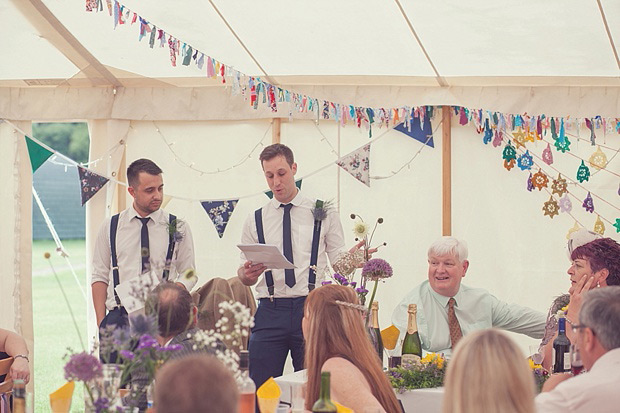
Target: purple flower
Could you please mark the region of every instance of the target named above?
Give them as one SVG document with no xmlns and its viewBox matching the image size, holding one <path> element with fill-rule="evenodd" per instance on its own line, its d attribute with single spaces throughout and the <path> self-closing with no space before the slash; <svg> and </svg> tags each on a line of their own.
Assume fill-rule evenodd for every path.
<svg viewBox="0 0 620 413">
<path fill-rule="evenodd" d="M 137 349 L 142 349 L 157 348 L 158 344 L 156 340 L 151 336 L 147 334 L 141 336 L 138 344 Z"/>
<path fill-rule="evenodd" d="M 354 290 L 359 294 L 364 294 L 368 293 L 368 290 L 363 287 L 359 287 Z"/>
<path fill-rule="evenodd" d="M 322 286 L 327 285 L 329 285 L 333 283 L 330 281 L 324 281 L 321 283 Z"/>
<path fill-rule="evenodd" d="M 352 280 L 349 284 L 352 288 L 356 288 L 357 282 L 353 281 Z"/>
<path fill-rule="evenodd" d="M 362 270 L 362 276 L 373 281 L 390 277 L 394 274 L 392 268 L 388 262 L 380 258 L 370 259 L 370 260 L 366 262 Z"/>
<path fill-rule="evenodd" d="M 65 380 L 75 380 L 87 382 L 91 380 L 102 376 L 102 365 L 98 359 L 92 355 L 84 352 L 71 355 L 69 360 L 64 368 L 65 372 Z"/>
<path fill-rule="evenodd" d="M 124 358 L 128 360 L 132 360 L 135 358 L 135 354 L 133 352 L 126 350 L 121 350 L 120 353 L 120 355 Z"/>
<path fill-rule="evenodd" d="M 141 336 L 145 335 L 154 336 L 158 333 L 158 329 L 156 317 L 153 315 L 147 315 L 140 314 L 136 316 L 131 318 L 131 337 Z"/>
<path fill-rule="evenodd" d="M 94 405 L 96 413 L 101 413 L 106 411 L 110 407 L 108 398 L 102 397 L 97 399 L 94 403 Z"/>
</svg>

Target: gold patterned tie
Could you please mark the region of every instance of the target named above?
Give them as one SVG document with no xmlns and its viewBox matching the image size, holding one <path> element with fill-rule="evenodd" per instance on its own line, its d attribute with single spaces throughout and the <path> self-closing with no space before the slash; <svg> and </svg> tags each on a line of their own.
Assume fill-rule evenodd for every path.
<svg viewBox="0 0 620 413">
<path fill-rule="evenodd" d="M 462 331 L 458 320 L 456 316 L 454 306 L 455 300 L 453 297 L 448 300 L 448 320 L 450 337 L 452 345 L 453 350 L 458 342 L 462 337 Z"/>
</svg>

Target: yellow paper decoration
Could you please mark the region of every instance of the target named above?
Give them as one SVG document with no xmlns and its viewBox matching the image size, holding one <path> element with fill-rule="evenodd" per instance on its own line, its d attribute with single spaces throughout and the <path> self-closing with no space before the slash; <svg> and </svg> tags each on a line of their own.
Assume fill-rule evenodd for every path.
<svg viewBox="0 0 620 413">
<path fill-rule="evenodd" d="M 556 215 L 559 215 L 559 206 L 556 200 L 551 196 L 549 200 L 550 201 L 545 202 L 543 207 L 542 210 L 544 211 L 544 215 L 549 217 L 552 218 Z"/>
<path fill-rule="evenodd" d="M 73 381 L 70 381 L 65 384 L 55 391 L 49 395 L 50 399 L 50 406 L 52 411 L 55 412 L 61 413 L 70 411 L 72 397 L 75 385 Z"/>
<path fill-rule="evenodd" d="M 561 178 L 561 174 L 559 174 L 557 179 L 554 180 L 552 184 L 552 194 L 556 194 L 561 197 L 563 194 L 568 192 L 567 187 L 567 182 L 565 179 Z"/>
<path fill-rule="evenodd" d="M 606 167 L 608 161 L 606 155 L 601 151 L 600 146 L 599 146 L 595 152 L 591 155 L 589 159 L 589 163 L 590 165 L 598 170 L 603 169 Z"/>
<path fill-rule="evenodd" d="M 574 226 L 570 229 L 569 230 L 566 236 L 566 239 L 570 239 L 571 235 L 575 232 L 579 230 L 580 228 L 579 224 L 575 221 Z"/>
<path fill-rule="evenodd" d="M 526 138 L 526 134 L 522 129 L 520 126 L 517 130 L 517 131 L 513 132 L 513 139 L 515 143 L 516 149 L 518 149 L 521 147 L 525 147 Z"/>
<path fill-rule="evenodd" d="M 399 329 L 393 325 L 381 330 L 381 335 L 383 344 L 385 349 L 391 350 L 395 349 L 400 333 Z"/>
<path fill-rule="evenodd" d="M 528 131 L 526 137 L 525 136 L 525 141 L 531 142 L 535 142 L 536 140 L 536 136 L 534 132 L 532 131 Z"/>
<path fill-rule="evenodd" d="M 597 219 L 594 225 L 593 231 L 601 235 L 603 235 L 605 231 L 605 226 L 603 222 L 600 218 L 600 216 L 597 216 Z"/>
</svg>

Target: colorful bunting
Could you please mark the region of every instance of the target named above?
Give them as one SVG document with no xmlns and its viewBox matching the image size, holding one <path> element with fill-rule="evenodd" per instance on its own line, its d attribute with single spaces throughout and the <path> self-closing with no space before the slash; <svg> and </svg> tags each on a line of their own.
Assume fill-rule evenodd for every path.
<svg viewBox="0 0 620 413">
<path fill-rule="evenodd" d="M 540 191 L 544 188 L 548 187 L 548 178 L 546 174 L 544 174 L 540 169 L 537 173 L 533 175 L 531 179 L 533 187 L 538 189 Z"/>
<path fill-rule="evenodd" d="M 544 216 L 548 216 L 552 219 L 554 216 L 559 214 L 558 212 L 559 208 L 558 204 L 555 199 L 551 196 L 549 200 L 550 201 L 545 202 L 543 207 L 542 209 L 544 212 Z"/>
<path fill-rule="evenodd" d="M 542 158 L 544 162 L 548 165 L 554 164 L 553 163 L 553 159 L 552 150 L 551 152 L 550 144 L 548 143 L 546 148 L 543 150 L 542 154 Z"/>
<path fill-rule="evenodd" d="M 552 187 L 552 194 L 556 194 L 561 197 L 563 194 L 568 193 L 567 186 L 567 182 L 565 179 L 561 178 L 561 174 L 558 174 L 558 178 L 553 180 Z"/>
<path fill-rule="evenodd" d="M 515 143 L 516 149 L 518 149 L 521 147 L 525 147 L 526 137 L 526 135 L 524 131 L 519 127 L 517 131 L 513 132 L 513 139 Z"/>
<path fill-rule="evenodd" d="M 238 202 L 238 199 L 236 200 L 203 201 L 201 201 L 201 204 L 211 219 L 215 227 L 220 238 L 222 238 L 228 222 Z"/>
<path fill-rule="evenodd" d="M 300 180 L 295 181 L 295 184 L 298 189 L 301 190 L 302 183 L 302 179 L 298 179 Z M 273 192 L 270 190 L 265 192 L 265 196 L 266 194 L 270 200 L 271 199 L 273 198 Z"/>
<path fill-rule="evenodd" d="M 93 172 L 80 166 L 77 167 L 80 181 L 81 191 L 81 200 L 82 206 L 96 194 L 109 180 L 108 178 L 104 177 Z"/>
<path fill-rule="evenodd" d="M 569 230 L 566 236 L 566 239 L 570 239 L 572 234 L 576 232 L 581 228 L 577 222 L 575 220 L 574 226 L 570 229 Z"/>
<path fill-rule="evenodd" d="M 614 224 L 612 225 L 616 228 L 616 232 L 619 233 L 620 233 L 620 218 L 616 218 L 616 220 Z"/>
<path fill-rule="evenodd" d="M 54 153 L 40 145 L 29 137 L 25 136 L 28 151 L 32 169 L 33 174 L 52 154 Z"/>
<path fill-rule="evenodd" d="M 591 213 L 594 211 L 593 200 L 589 191 L 588 194 L 586 198 L 584 200 L 582 205 L 585 209 L 587 211 Z"/>
<path fill-rule="evenodd" d="M 601 151 L 600 146 L 599 146 L 595 152 L 590 156 L 589 160 L 589 164 L 593 167 L 598 170 L 603 169 L 605 168 L 608 162 L 606 155 Z"/>
<path fill-rule="evenodd" d="M 403 133 L 429 146 L 434 148 L 433 135 L 432 125 L 431 124 L 430 119 L 426 120 L 421 126 L 420 117 L 412 115 L 409 122 L 402 122 L 393 129 Z"/>
<path fill-rule="evenodd" d="M 606 229 L 604 224 L 600 217 L 601 216 L 597 216 L 597 219 L 594 225 L 593 231 L 601 235 L 604 235 L 605 229 Z"/>
<path fill-rule="evenodd" d="M 340 159 L 337 164 L 361 182 L 370 187 L 369 170 L 370 144 L 365 145 L 365 146 L 354 151 Z"/>
<path fill-rule="evenodd" d="M 534 188 L 534 186 L 532 180 L 532 174 L 531 171 L 527 180 L 527 189 L 530 193 Z"/>
<path fill-rule="evenodd" d="M 509 159 L 511 160 L 506 159 L 505 161 L 504 159 L 504 168 L 508 170 L 509 171 L 515 166 L 516 160 L 514 159 Z"/>
<path fill-rule="evenodd" d="M 526 150 L 526 152 L 518 157 L 517 162 L 518 167 L 522 170 L 530 170 L 533 165 L 533 157 L 530 155 L 528 150 Z"/>
<path fill-rule="evenodd" d="M 589 181 L 590 173 L 589 169 L 585 164 L 583 160 L 582 160 L 581 164 L 578 169 L 576 178 L 581 184 L 585 181 Z"/>
<path fill-rule="evenodd" d="M 560 200 L 559 203 L 560 208 L 560 212 L 566 213 L 570 213 L 572 209 L 572 203 L 569 197 L 567 192 Z"/>
</svg>

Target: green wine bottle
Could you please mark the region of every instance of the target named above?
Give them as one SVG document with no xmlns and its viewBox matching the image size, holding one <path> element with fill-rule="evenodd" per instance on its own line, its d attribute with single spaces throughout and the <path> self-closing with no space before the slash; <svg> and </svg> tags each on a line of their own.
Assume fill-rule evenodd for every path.
<svg viewBox="0 0 620 413">
<path fill-rule="evenodd" d="M 379 326 L 378 319 L 378 315 L 379 305 L 378 301 L 373 301 L 371 308 L 372 320 L 372 325 L 371 340 L 377 352 L 379 358 L 381 362 L 381 366 L 383 366 L 383 358 L 384 348 L 382 340 L 381 332 Z"/>
<path fill-rule="evenodd" d="M 410 304 L 408 307 L 408 322 L 407 331 L 403 342 L 402 351 L 402 363 L 417 363 L 421 359 L 422 353 L 422 348 L 417 326 L 416 318 L 417 308 L 417 304 Z"/>
<path fill-rule="evenodd" d="M 337 408 L 331 400 L 330 395 L 330 372 L 321 372 L 321 385 L 319 399 L 313 404 L 312 411 L 314 413 L 337 413 Z"/>
</svg>

